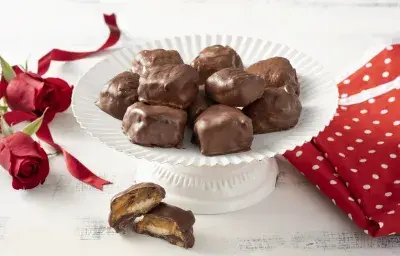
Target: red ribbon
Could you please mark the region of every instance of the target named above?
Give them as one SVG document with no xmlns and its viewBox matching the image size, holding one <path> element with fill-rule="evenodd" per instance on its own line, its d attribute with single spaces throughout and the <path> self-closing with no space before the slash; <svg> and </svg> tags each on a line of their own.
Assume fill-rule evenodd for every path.
<svg viewBox="0 0 400 256">
<path fill-rule="evenodd" d="M 120 38 L 121 32 L 117 24 L 115 14 L 108 15 L 104 14 L 104 18 L 106 25 L 110 28 L 110 33 L 108 38 L 106 42 L 98 49 L 94 51 L 86 52 L 74 52 L 57 49 L 52 50 L 41 58 L 38 63 L 38 74 L 42 76 L 44 74 L 48 71 L 51 61 L 72 61 L 82 59 L 99 52 L 104 50 L 116 44 Z"/>
<path fill-rule="evenodd" d="M 115 14 L 104 15 L 104 19 L 106 24 L 110 30 L 109 36 L 106 42 L 97 50 L 88 52 L 73 52 L 57 49 L 53 49 L 38 61 L 38 74 L 42 76 L 47 72 L 52 61 L 70 61 L 79 60 L 102 51 L 116 44 L 120 38 L 121 32 L 117 24 Z M 36 134 L 39 139 L 54 147 L 58 151 L 63 153 L 66 163 L 68 171 L 77 179 L 102 191 L 104 185 L 112 183 L 97 176 L 93 173 L 77 159 L 66 151 L 53 140 L 48 124 L 45 118 L 43 123 Z M 32 121 L 39 117 L 34 114 L 21 111 L 12 111 L 7 113 L 3 116 L 9 125 L 14 125 L 24 121 Z M 0 92 L 4 92 L 5 87 L 7 86 L 7 82 L 3 78 L 0 81 Z M 14 65 L 14 70 L 17 74 L 24 71 Z"/>
</svg>

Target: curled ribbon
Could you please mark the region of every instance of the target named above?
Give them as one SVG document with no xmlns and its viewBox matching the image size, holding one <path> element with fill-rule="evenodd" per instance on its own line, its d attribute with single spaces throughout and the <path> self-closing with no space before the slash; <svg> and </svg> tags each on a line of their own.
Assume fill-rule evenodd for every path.
<svg viewBox="0 0 400 256">
<path fill-rule="evenodd" d="M 116 44 L 121 36 L 121 32 L 117 24 L 115 14 L 108 15 L 104 14 L 104 19 L 106 24 L 109 28 L 110 32 L 109 36 L 105 43 L 98 49 L 94 51 L 84 52 L 74 52 L 57 49 L 53 49 L 41 58 L 38 62 L 38 74 L 41 75 L 45 74 L 48 71 L 51 61 L 72 61 L 82 59 L 94 54 L 102 51 Z"/>
</svg>

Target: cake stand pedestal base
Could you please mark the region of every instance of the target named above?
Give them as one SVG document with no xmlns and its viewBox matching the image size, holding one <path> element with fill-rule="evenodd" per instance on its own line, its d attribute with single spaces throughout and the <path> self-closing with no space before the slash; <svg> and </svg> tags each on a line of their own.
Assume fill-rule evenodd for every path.
<svg viewBox="0 0 400 256">
<path fill-rule="evenodd" d="M 153 162 L 145 162 L 137 172 L 136 177 L 137 182 L 152 182 L 160 185 L 166 189 L 166 202 L 192 211 L 196 214 L 220 214 L 240 210 L 258 203 L 267 197 L 275 188 L 276 181 L 278 174 L 278 166 L 274 158 L 267 159 L 238 165 L 232 164 L 224 166 L 200 166 L 202 167 L 165 164 Z"/>
</svg>

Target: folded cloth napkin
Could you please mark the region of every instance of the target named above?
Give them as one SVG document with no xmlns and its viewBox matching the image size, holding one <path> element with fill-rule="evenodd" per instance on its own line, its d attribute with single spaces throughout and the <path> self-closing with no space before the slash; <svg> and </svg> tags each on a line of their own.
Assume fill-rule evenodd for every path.
<svg viewBox="0 0 400 256">
<path fill-rule="evenodd" d="M 374 237 L 389 235 L 400 234 L 400 43 L 386 47 L 361 68 L 338 84 L 338 88 L 340 97 L 338 110 L 328 127 L 310 142 L 285 153 L 285 157 L 322 192 L 332 199 L 332 202 L 345 212 L 348 216 L 352 220 L 368 234 Z"/>
</svg>

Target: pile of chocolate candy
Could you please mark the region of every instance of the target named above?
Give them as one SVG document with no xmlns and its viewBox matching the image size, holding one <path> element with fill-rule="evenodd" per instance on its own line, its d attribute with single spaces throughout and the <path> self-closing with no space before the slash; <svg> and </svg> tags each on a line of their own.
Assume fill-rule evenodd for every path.
<svg viewBox="0 0 400 256">
<path fill-rule="evenodd" d="M 245 69 L 241 59 L 235 50 L 228 46 L 215 45 L 203 49 L 190 65 L 184 64 L 178 51 L 161 49 L 140 51 L 134 58 L 131 71 L 126 71 L 113 78 L 101 92 L 96 105 L 105 112 L 114 117 L 122 120 L 122 129 L 132 143 L 151 147 L 182 148 L 185 128 L 189 127 L 193 130 L 192 143 L 199 145 L 201 153 L 208 156 L 219 155 L 251 150 L 253 135 L 290 129 L 296 125 L 301 114 L 302 106 L 299 100 L 300 88 L 296 72 L 289 61 L 281 56 L 259 61 Z"/>
</svg>

